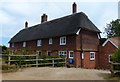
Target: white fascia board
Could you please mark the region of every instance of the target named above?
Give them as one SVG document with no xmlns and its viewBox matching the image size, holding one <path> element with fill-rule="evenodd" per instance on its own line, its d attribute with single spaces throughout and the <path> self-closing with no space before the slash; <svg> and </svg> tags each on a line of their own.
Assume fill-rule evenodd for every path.
<svg viewBox="0 0 120 82">
<path fill-rule="evenodd" d="M 76 34 L 79 35 L 81 29 L 80 27 Z"/>
<path fill-rule="evenodd" d="M 119 47 L 113 42 L 111 40 L 107 39 L 103 44 L 102 46 L 104 46 L 109 42 L 110 42 L 117 48 Z"/>
</svg>

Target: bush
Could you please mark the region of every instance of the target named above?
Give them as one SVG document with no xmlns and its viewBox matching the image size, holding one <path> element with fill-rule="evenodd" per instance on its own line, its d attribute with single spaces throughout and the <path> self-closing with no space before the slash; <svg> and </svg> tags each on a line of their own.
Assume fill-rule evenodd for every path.
<svg viewBox="0 0 120 82">
<path fill-rule="evenodd" d="M 115 63 L 120 63 L 120 46 L 113 55 L 112 58 L 112 62 Z"/>
<path fill-rule="evenodd" d="M 2 64 L 2 72 L 5 73 L 10 72 L 14 72 L 18 70 L 18 67 L 14 65 L 10 65 L 10 66 L 6 64 Z"/>
</svg>

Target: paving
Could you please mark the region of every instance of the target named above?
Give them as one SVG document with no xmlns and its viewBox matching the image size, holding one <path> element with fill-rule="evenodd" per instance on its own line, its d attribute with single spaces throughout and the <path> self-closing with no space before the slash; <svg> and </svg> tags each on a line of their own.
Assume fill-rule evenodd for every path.
<svg viewBox="0 0 120 82">
<path fill-rule="evenodd" d="M 29 68 L 26 68 L 22 70 L 17 71 L 19 72 L 7 73 L 3 73 L 2 75 L 2 79 L 5 80 L 104 80 L 105 77 L 109 77 L 107 76 L 111 73 L 109 71 L 103 70 L 89 69 L 73 68 L 60 67 L 56 68 L 50 67 L 33 67 Z"/>
</svg>

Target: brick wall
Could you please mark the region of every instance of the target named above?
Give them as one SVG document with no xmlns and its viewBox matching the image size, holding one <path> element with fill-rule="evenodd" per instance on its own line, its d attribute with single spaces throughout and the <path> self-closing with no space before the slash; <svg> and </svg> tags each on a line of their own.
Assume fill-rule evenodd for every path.
<svg viewBox="0 0 120 82">
<path fill-rule="evenodd" d="M 109 56 L 110 55 L 111 55 L 115 52 L 116 48 L 111 42 L 109 42 L 104 46 L 100 46 L 99 49 L 99 67 L 101 67 L 105 69 L 110 69 Z"/>
</svg>

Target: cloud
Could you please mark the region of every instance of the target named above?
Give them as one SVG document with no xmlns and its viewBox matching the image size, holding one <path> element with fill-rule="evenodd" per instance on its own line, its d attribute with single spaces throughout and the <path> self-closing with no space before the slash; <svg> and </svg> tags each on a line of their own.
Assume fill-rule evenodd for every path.
<svg viewBox="0 0 120 82">
<path fill-rule="evenodd" d="M 47 1 L 43 1 L 37 0 L 38 1 L 26 0 L 11 0 L 13 1 L 7 0 L 5 0 L 0 3 L 0 18 L 3 20 L 0 20 L 0 25 L 1 23 L 0 30 L 2 29 L 2 34 L 0 31 L 0 37 L 9 38 L 13 37 L 17 32 L 24 28 L 24 22 L 27 21 L 29 22 L 29 26 L 32 26 L 40 23 L 40 16 L 44 13 L 46 13 L 48 16 L 48 20 L 52 20 L 53 19 L 58 18 L 71 14 L 71 5 L 74 1 L 73 0 L 67 1 L 56 2 L 52 1 L 51 2 Z M 106 2 L 108 3 L 101 2 L 103 3 L 93 2 L 85 2 L 82 0 L 76 2 L 78 5 L 78 12 L 82 12 L 81 11 L 88 15 L 88 16 L 98 28 L 100 28 L 101 31 L 103 31 L 103 28 L 106 24 L 106 22 L 110 22 L 109 21 L 116 18 L 117 16 L 117 4 L 115 1 L 115 5 L 113 2 L 111 3 Z"/>
</svg>

